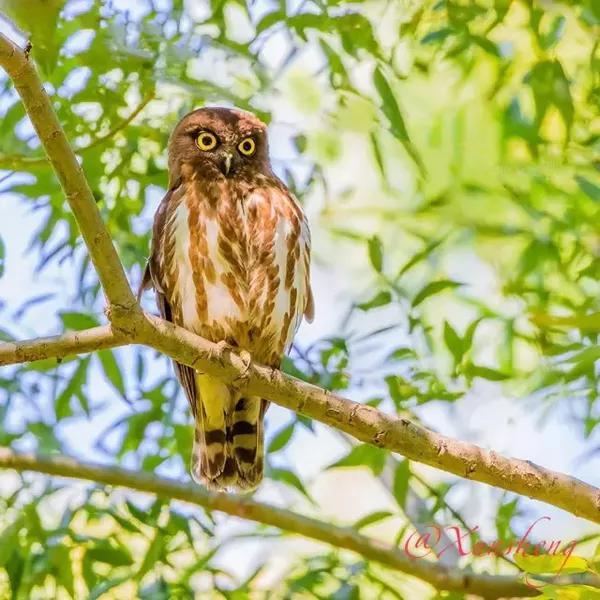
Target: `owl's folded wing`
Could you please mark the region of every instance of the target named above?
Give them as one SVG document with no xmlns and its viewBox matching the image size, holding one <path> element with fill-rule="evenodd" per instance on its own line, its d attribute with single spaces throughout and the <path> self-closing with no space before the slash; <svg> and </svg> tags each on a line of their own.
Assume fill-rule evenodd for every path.
<svg viewBox="0 0 600 600">
<path fill-rule="evenodd" d="M 138 291 L 138 300 L 145 289 L 155 289 L 156 304 L 161 317 L 165 320 L 180 325 L 174 317 L 172 302 L 172 296 L 168 280 L 165 276 L 164 270 L 169 268 L 165 253 L 166 218 L 174 204 L 178 200 L 177 196 L 180 190 L 176 189 L 168 191 L 160 204 L 154 219 L 151 254 L 147 262 Z M 197 393 L 195 381 L 195 371 L 190 367 L 173 361 L 175 372 L 183 388 L 190 405 L 192 412 L 195 418 L 197 403 Z"/>
</svg>

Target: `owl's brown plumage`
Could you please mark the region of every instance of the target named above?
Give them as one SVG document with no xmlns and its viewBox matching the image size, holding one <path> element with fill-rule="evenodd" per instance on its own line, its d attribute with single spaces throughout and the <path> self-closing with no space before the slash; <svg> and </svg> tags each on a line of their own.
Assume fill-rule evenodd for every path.
<svg viewBox="0 0 600 600">
<path fill-rule="evenodd" d="M 255 115 L 235 109 L 203 108 L 186 115 L 175 128 L 169 143 L 169 190 L 159 206 L 154 221 L 152 247 L 142 286 L 154 288 L 160 313 L 164 318 L 215 342 L 223 341 L 250 354 L 255 361 L 278 368 L 304 315 L 312 321 L 313 303 L 309 280 L 310 236 L 307 223 L 301 207 L 285 186 L 272 172 L 269 161 L 266 127 Z M 261 481 L 263 469 L 263 419 L 268 403 L 259 397 L 242 397 L 236 389 L 209 375 L 195 372 L 185 365 L 175 364 L 176 372 L 188 399 L 195 419 L 195 440 L 192 461 L 192 474 L 195 479 L 217 489 L 229 488 L 252 489 Z"/>
</svg>

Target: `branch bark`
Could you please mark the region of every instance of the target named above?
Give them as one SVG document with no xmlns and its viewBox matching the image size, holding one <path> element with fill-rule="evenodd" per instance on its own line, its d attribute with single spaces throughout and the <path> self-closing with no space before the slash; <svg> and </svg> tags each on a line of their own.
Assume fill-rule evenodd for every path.
<svg viewBox="0 0 600 600">
<path fill-rule="evenodd" d="M 43 457 L 26 454 L 17 454 L 6 448 L 0 448 L 0 467 L 14 469 L 18 471 L 33 471 L 54 476 L 86 480 L 148 493 L 171 500 L 177 500 L 268 525 L 358 553 L 362 556 L 416 577 L 427 582 L 437 589 L 474 594 L 488 598 L 537 596 L 539 591 L 522 583 L 516 576 L 499 576 L 475 573 L 470 571 L 447 567 L 438 563 L 419 559 L 412 559 L 399 549 L 362 535 L 347 527 L 339 527 L 244 497 L 223 493 L 213 493 L 197 486 L 189 486 L 170 480 L 113 467 L 108 468 L 61 457 Z"/>
</svg>

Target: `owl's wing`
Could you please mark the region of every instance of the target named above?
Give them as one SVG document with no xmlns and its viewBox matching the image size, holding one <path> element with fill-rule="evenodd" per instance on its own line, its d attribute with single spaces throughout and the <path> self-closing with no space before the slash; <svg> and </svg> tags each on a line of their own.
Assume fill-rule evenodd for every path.
<svg viewBox="0 0 600 600">
<path fill-rule="evenodd" d="M 305 216 L 303 217 L 302 235 L 305 239 L 303 250 L 304 254 L 303 259 L 306 265 L 305 274 L 306 298 L 306 302 L 303 314 L 308 323 L 312 323 L 314 319 L 315 308 L 314 305 L 314 299 L 310 279 L 310 261 L 311 241 L 310 230 Z"/>
<path fill-rule="evenodd" d="M 154 218 L 151 253 L 146 265 L 138 293 L 138 300 L 145 289 L 154 289 L 157 307 L 162 318 L 170 322 L 177 324 L 174 314 L 180 312 L 173 304 L 176 300 L 169 284 L 169 278 L 164 275 L 171 270 L 169 262 L 173 257 L 166 252 L 165 242 L 167 217 L 177 203 L 182 192 L 180 187 L 167 192 L 160 204 Z M 175 372 L 178 379 L 183 388 L 191 407 L 192 412 L 195 418 L 197 402 L 195 379 L 195 371 L 190 367 L 173 361 Z"/>
<path fill-rule="evenodd" d="M 314 310 L 315 312 L 314 303 L 314 299 L 311 286 L 308 284 L 307 302 L 305 308 L 304 315 L 308 323 L 312 323 L 314 319 Z"/>
</svg>

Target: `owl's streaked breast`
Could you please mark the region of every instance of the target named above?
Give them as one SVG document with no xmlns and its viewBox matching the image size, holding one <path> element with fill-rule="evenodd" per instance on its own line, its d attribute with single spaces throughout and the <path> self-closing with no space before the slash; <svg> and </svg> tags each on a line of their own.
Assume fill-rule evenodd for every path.
<svg viewBox="0 0 600 600">
<path fill-rule="evenodd" d="M 167 236 L 174 240 L 176 268 L 174 290 L 180 300 L 183 326 L 213 341 L 228 340 L 251 352 L 259 362 L 273 362 L 288 349 L 302 317 L 307 297 L 307 276 L 309 243 L 308 230 L 299 206 L 285 192 L 275 188 L 262 188 L 244 195 L 235 190 L 221 198 L 214 207 L 199 193 L 186 193 L 169 220 Z"/>
</svg>

